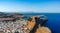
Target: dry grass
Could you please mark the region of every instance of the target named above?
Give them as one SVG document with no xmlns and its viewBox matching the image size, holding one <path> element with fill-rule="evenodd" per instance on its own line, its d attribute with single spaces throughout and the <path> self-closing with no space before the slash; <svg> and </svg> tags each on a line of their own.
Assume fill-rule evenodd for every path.
<svg viewBox="0 0 60 33">
<path fill-rule="evenodd" d="M 51 33 L 50 29 L 46 27 L 41 27 L 39 26 L 36 31 L 35 33 Z"/>
</svg>

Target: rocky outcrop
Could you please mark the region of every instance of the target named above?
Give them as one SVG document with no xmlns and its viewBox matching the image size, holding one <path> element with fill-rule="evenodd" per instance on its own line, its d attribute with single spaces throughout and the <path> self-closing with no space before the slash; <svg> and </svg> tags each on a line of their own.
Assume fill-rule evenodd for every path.
<svg viewBox="0 0 60 33">
<path fill-rule="evenodd" d="M 27 21 L 28 26 L 31 30 L 29 33 L 51 33 L 51 30 L 48 27 L 45 27 L 43 25 L 46 22 L 46 19 L 44 19 L 44 21 L 43 20 L 42 21 L 40 20 L 40 17 L 35 16 L 31 18 L 31 20 L 30 19 Z M 41 23 L 40 23 L 41 22 Z"/>
</svg>

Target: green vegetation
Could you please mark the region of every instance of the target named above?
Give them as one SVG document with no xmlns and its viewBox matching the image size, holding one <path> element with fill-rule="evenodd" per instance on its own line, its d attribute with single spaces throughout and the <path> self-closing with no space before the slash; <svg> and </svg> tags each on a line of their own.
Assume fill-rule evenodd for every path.
<svg viewBox="0 0 60 33">
<path fill-rule="evenodd" d="M 20 18 L 16 18 L 16 20 L 20 20 Z"/>
</svg>

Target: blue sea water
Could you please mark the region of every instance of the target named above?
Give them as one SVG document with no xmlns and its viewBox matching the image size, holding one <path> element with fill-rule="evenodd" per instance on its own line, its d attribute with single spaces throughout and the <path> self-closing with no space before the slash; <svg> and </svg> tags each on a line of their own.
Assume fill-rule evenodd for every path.
<svg viewBox="0 0 60 33">
<path fill-rule="evenodd" d="M 43 25 L 46 26 L 49 28 L 51 28 L 49 29 L 53 32 L 51 33 L 60 33 L 60 13 L 33 13 L 29 14 L 24 14 L 27 15 L 37 15 L 44 14 L 46 17 L 47 15 L 48 21 Z"/>
<path fill-rule="evenodd" d="M 45 26 L 47 26 L 51 29 L 52 33 L 60 33 L 60 13 L 52 13 L 48 14 L 49 13 L 45 14 L 47 16 L 48 20 L 45 24 Z"/>
</svg>

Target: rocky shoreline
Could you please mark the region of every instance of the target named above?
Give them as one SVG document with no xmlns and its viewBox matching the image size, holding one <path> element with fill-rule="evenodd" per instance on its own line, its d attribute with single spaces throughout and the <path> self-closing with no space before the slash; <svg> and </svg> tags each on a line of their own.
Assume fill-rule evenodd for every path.
<svg viewBox="0 0 60 33">
<path fill-rule="evenodd" d="M 17 21 L 13 21 L 10 19 L 8 19 L 8 16 L 5 20 L 4 17 L 2 20 L 0 16 L 0 33 L 2 32 L 3 33 L 51 33 L 51 31 L 48 27 L 44 27 L 43 24 L 46 23 L 47 19 L 46 16 L 42 15 L 38 16 L 32 16 L 30 17 L 26 20 L 24 20 L 24 16 L 23 15 L 11 14 L 15 17 L 12 17 L 16 19 L 13 19 Z M 10 16 L 12 15 L 7 15 Z"/>
</svg>

